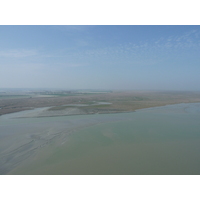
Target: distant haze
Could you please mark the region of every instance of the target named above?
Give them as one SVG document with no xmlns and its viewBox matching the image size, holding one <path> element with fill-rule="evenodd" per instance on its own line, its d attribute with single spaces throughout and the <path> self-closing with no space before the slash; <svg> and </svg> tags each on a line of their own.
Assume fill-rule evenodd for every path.
<svg viewBox="0 0 200 200">
<path fill-rule="evenodd" d="M 0 26 L 0 88 L 52 88 L 81 89 L 130 90 L 200 90 L 200 26 Z"/>
</svg>

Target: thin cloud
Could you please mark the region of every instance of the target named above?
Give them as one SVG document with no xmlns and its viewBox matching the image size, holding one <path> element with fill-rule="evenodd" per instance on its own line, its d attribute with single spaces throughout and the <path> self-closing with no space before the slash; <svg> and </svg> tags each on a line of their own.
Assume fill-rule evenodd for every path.
<svg viewBox="0 0 200 200">
<path fill-rule="evenodd" d="M 62 67 L 67 68 L 81 67 L 87 66 L 87 64 L 83 63 L 64 63 L 59 65 Z"/>
<path fill-rule="evenodd" d="M 19 58 L 34 56 L 38 54 L 36 50 L 27 50 L 23 49 L 19 50 L 17 49 L 12 50 L 0 51 L 0 57 Z"/>
<path fill-rule="evenodd" d="M 162 41 L 163 43 L 163 45 L 161 46 L 168 48 L 180 49 L 195 48 L 199 46 L 200 38 L 199 39 L 200 32 L 195 30 L 192 30 L 192 31 L 184 33 L 183 35 L 177 36 L 171 36 Z"/>
<path fill-rule="evenodd" d="M 157 40 L 152 40 L 141 42 L 135 43 L 131 41 L 126 43 L 122 43 L 112 46 L 106 46 L 99 48 L 90 48 L 90 46 L 87 47 L 87 50 L 74 52 L 76 53 L 72 56 L 91 60 L 99 59 L 104 61 L 110 59 L 121 60 L 127 63 L 127 59 L 134 60 L 152 58 L 156 60 L 166 58 L 175 52 L 179 54 L 175 55 L 181 55 L 182 50 L 193 49 L 199 49 L 200 41 L 200 32 L 195 30 L 191 30 L 193 31 L 183 33 L 182 35 L 170 35 L 172 36 L 158 38 Z"/>
</svg>

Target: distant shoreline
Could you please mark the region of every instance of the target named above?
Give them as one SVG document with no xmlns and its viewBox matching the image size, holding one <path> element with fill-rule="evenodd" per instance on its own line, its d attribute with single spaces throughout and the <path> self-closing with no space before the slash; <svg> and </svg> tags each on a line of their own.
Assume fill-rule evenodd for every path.
<svg viewBox="0 0 200 200">
<path fill-rule="evenodd" d="M 22 112 L 20 111 L 32 111 L 38 108 L 38 109 L 48 108 L 50 109 L 42 112 L 38 117 L 46 117 L 79 115 L 102 114 L 108 114 L 133 112 L 140 109 L 150 108 L 176 104 L 183 103 L 200 103 L 200 93 L 194 92 L 176 92 L 178 93 L 170 92 L 114 92 L 110 93 L 105 93 L 86 95 L 77 96 L 77 95 L 68 96 L 46 97 L 39 97 L 11 99 L 0 99 L 0 115 Z"/>
<path fill-rule="evenodd" d="M 92 113 L 84 114 L 79 113 L 75 114 L 64 114 L 60 115 L 55 113 L 56 114 L 48 115 L 41 115 L 41 116 L 34 113 L 34 112 L 35 109 L 41 109 L 45 108 L 46 107 L 39 108 L 35 108 L 30 111 L 33 111 L 33 115 L 34 114 L 36 115 L 29 116 L 28 117 L 25 113 L 24 116 L 17 116 L 13 118 L 38 118 L 55 117 L 72 116 L 89 115 L 93 115 L 110 114 L 114 114 L 127 113 L 131 113 L 139 111 L 145 109 L 153 108 L 157 108 L 166 106 L 182 104 L 189 104 L 200 103 L 200 100 L 199 102 L 185 103 L 182 102 L 178 103 L 162 105 L 150 107 L 146 107 L 137 109 L 133 111 L 129 111 L 111 112 L 107 111 L 109 112 L 96 113 Z M 10 113 L 5 114 L 3 115 L 11 114 L 15 114 L 19 113 L 20 114 L 24 111 L 29 111 L 27 110 L 23 110 L 21 111 Z"/>
</svg>

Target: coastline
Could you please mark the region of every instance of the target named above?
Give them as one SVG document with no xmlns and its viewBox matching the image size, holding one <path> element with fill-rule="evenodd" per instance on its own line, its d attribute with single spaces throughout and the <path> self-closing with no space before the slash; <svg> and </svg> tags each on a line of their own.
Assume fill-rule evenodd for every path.
<svg viewBox="0 0 200 200">
<path fill-rule="evenodd" d="M 162 105 L 158 105 L 147 107 L 141 107 L 137 109 L 129 111 L 110 111 L 110 110 L 102 112 L 95 112 L 91 113 L 83 112 L 82 111 L 77 109 L 75 113 L 71 113 L 66 110 L 62 113 L 60 113 L 56 111 L 48 111 L 53 107 L 47 107 L 35 108 L 31 110 L 24 110 L 11 113 L 7 113 L 2 115 L 0 115 L 0 117 L 6 116 L 15 115 L 15 116 L 11 118 L 37 118 L 56 117 L 68 116 L 91 115 L 96 115 L 109 114 L 107 115 L 114 114 L 127 113 L 131 113 L 143 110 L 150 109 L 158 108 L 166 106 L 182 104 L 187 104 L 200 103 L 200 101 L 198 102 L 193 102 L 187 103 L 183 102 L 177 103 L 171 103 Z"/>
<path fill-rule="evenodd" d="M 33 156 L 36 152 L 40 152 L 44 147 L 57 141 L 59 145 L 64 142 L 68 141 L 70 134 L 79 129 L 101 123 L 106 123 L 124 120 L 129 115 L 122 115 L 125 114 L 132 113 L 149 109 L 160 108 L 164 106 L 175 105 L 185 103 L 200 103 L 200 98 L 199 93 L 197 96 L 187 95 L 185 93 L 181 96 L 178 94 L 155 93 L 142 95 L 139 93 L 114 93 L 110 94 L 106 94 L 80 97 L 73 97 L 67 98 L 63 97 L 49 98 L 37 98 L 8 100 L 0 101 L 0 113 L 4 112 L 0 117 L 0 130 L 2 139 L 0 142 L 1 159 L 0 160 L 0 174 L 6 174 L 10 171 L 28 158 Z M 19 111 L 20 108 L 23 111 Z M 7 110 L 9 113 L 5 113 Z"/>
<path fill-rule="evenodd" d="M 200 92 L 142 92 L 136 91 L 134 92 L 116 92 L 104 94 L 96 94 L 75 96 L 55 97 L 38 97 L 15 99 L 0 99 L 0 116 L 11 113 L 16 113 L 22 111 L 27 111 L 31 113 L 32 110 L 39 109 L 48 108 L 49 110 L 39 114 L 42 116 L 64 116 L 86 114 L 104 114 L 115 113 L 132 112 L 141 109 L 162 106 L 175 104 L 182 103 L 193 103 L 200 102 Z"/>
</svg>

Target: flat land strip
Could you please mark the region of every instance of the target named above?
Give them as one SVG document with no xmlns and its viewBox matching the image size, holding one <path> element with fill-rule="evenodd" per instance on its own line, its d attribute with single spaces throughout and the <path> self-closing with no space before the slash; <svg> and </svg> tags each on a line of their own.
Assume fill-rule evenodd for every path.
<svg viewBox="0 0 200 200">
<path fill-rule="evenodd" d="M 26 98 L 18 96 L 15 98 L 0 98 L 0 115 L 21 111 L 26 110 L 30 110 L 35 108 L 50 107 L 48 111 L 60 111 L 71 108 L 77 109 L 80 111 L 73 114 L 92 114 L 130 112 L 132 112 L 138 109 L 153 107 L 162 106 L 171 104 L 186 103 L 193 103 L 200 102 L 200 92 L 167 92 L 133 91 L 124 91 L 122 92 L 93 93 L 76 93 L 69 95 L 57 95 L 53 96 L 43 95 L 40 97 L 32 95 L 31 97 Z M 95 102 L 105 102 L 105 104 L 96 104 Z M 111 103 L 107 105 L 106 103 Z M 70 115 L 74 113 L 72 112 Z"/>
</svg>

